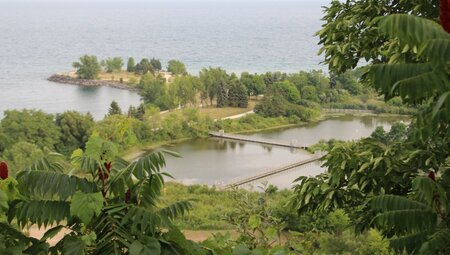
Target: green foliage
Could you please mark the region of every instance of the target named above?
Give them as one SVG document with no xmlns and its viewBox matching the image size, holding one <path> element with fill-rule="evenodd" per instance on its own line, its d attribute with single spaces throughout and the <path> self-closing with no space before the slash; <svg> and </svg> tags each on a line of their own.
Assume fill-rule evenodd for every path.
<svg viewBox="0 0 450 255">
<path fill-rule="evenodd" d="M 13 175 L 18 172 L 22 170 L 36 160 L 42 157 L 44 153 L 40 148 L 33 144 L 26 142 L 17 142 L 9 148 L 4 151 L 2 155 L 3 159 L 7 161 L 10 167 L 11 171 L 10 173 Z"/>
<path fill-rule="evenodd" d="M 98 61 L 96 56 L 92 55 L 85 55 L 81 57 L 80 56 L 79 62 L 75 62 L 71 65 L 78 70 L 75 71 L 79 79 L 97 79 L 99 74 L 101 70 L 101 66 Z"/>
<path fill-rule="evenodd" d="M 1 140 L 2 147 L 7 148 L 18 142 L 26 142 L 31 143 L 41 148 L 48 148 L 52 150 L 58 144 L 61 133 L 59 129 L 53 121 L 54 116 L 50 114 L 47 114 L 41 111 L 31 110 L 7 110 L 5 113 L 5 117 L 1 120 L 1 124 L 4 138 Z"/>
<path fill-rule="evenodd" d="M 326 61 L 335 72 L 342 72 L 356 65 L 361 57 L 376 64 L 370 65 L 364 79 L 388 100 L 399 97 L 402 101 L 420 107 L 409 130 L 398 124 L 387 134 L 379 128 L 370 137 L 357 142 L 335 145 L 324 158 L 328 171 L 314 178 L 302 177 L 296 180 L 301 183 L 295 187 L 296 197 L 292 203 L 299 212 L 318 211 L 327 211 L 339 208 L 346 210 L 356 224 L 358 231 L 374 226 L 390 239 L 391 246 L 399 252 L 405 251 L 409 254 L 444 254 L 449 251 L 448 199 L 449 181 L 448 168 L 449 146 L 448 123 L 450 114 L 448 96 L 449 87 L 448 73 L 450 36 L 433 21 L 407 14 L 396 14 L 378 18 L 373 17 L 388 12 L 412 12 L 427 16 L 437 14 L 432 8 L 438 1 L 427 2 L 412 9 L 413 2 L 401 1 L 395 6 L 386 5 L 384 9 L 361 8 L 384 3 L 380 2 L 349 1 L 345 3 L 335 1 L 327 10 L 325 29 L 319 32 L 326 52 Z M 349 16 L 351 20 L 363 22 L 364 29 L 355 29 L 356 23 L 345 22 Z M 365 39 L 353 45 L 356 41 L 346 41 L 358 34 Z M 428 172 L 428 177 L 422 177 L 424 172 Z"/>
<path fill-rule="evenodd" d="M 17 190 L 18 196 L 6 195 L 3 186 L 0 190 L 2 210 L 7 209 L 8 222 L 13 225 L 15 221 L 21 228 L 28 224 L 35 224 L 42 226 L 60 225 L 46 232 L 42 241 L 31 238 L 16 239 L 20 232 L 13 234 L 13 228 L 1 228 L 0 238 L 6 238 L 6 245 L 19 241 L 21 246 L 14 245 L 25 252 L 32 250 L 31 254 L 49 253 L 80 254 L 123 254 L 127 252 L 135 254 L 166 254 L 170 252 L 179 253 L 184 250 L 196 250 L 203 251 L 201 247 L 188 241 L 181 235 L 169 234 L 178 231 L 172 222 L 175 218 L 183 215 L 192 207 L 188 201 L 181 201 L 159 208 L 158 201 L 164 182 L 163 176 L 167 174 L 162 171 L 165 164 L 164 155 L 160 152 L 150 154 L 130 163 L 115 157 L 113 145 L 94 135 L 86 145 L 86 151 L 74 153 L 71 164 L 67 167 L 85 177 L 80 177 L 63 173 L 69 171 L 55 172 L 52 167 L 37 169 L 31 168 L 18 174 L 16 184 L 10 182 Z M 64 227 L 71 232 L 54 246 L 42 245 L 44 241 L 59 232 Z M 7 198 L 7 204 L 3 203 Z M 3 231 L 8 229 L 9 233 Z"/>
<path fill-rule="evenodd" d="M 255 74 L 255 75 L 250 74 L 246 72 L 242 72 L 240 79 L 240 82 L 245 86 L 248 93 L 248 96 L 257 96 L 264 93 L 264 92 L 266 88 L 266 84 L 264 83 L 264 79 L 260 76 Z"/>
<path fill-rule="evenodd" d="M 291 82 L 287 81 L 282 81 L 284 82 L 275 82 L 272 86 L 272 90 L 273 90 L 281 95 L 289 102 L 292 103 L 298 103 L 300 100 L 300 93 L 296 87 Z"/>
<path fill-rule="evenodd" d="M 110 109 L 109 107 L 107 116 L 117 115 L 121 115 L 122 113 L 122 111 L 120 107 L 116 101 L 114 100 L 113 100 L 110 105 Z"/>
<path fill-rule="evenodd" d="M 85 193 L 78 191 L 74 193 L 71 199 L 70 208 L 70 212 L 71 216 L 75 216 L 79 218 L 83 223 L 88 224 L 95 216 L 99 215 L 102 209 L 103 205 L 104 199 L 101 192 L 91 193 Z"/>
<path fill-rule="evenodd" d="M 149 103 L 154 104 L 162 109 L 168 109 L 169 103 L 164 101 L 166 93 L 166 87 L 164 81 L 158 78 L 156 78 L 151 74 L 147 74 L 142 77 L 138 87 L 142 89 L 139 93 L 145 103 Z"/>
<path fill-rule="evenodd" d="M 228 95 L 228 85 L 225 80 L 220 80 L 218 84 L 217 85 L 217 107 L 224 107 L 228 106 L 229 102 Z"/>
<path fill-rule="evenodd" d="M 136 66 L 134 58 L 130 57 L 129 59 L 128 57 L 127 66 L 127 72 L 135 72 L 135 68 Z"/>
<path fill-rule="evenodd" d="M 184 64 L 184 63 L 180 62 L 182 61 L 176 60 L 169 60 L 168 63 L 167 70 L 172 73 L 176 75 L 182 75 L 187 74 L 186 68 Z"/>
<path fill-rule="evenodd" d="M 152 66 L 154 70 L 159 71 L 163 68 L 162 67 L 161 63 L 159 59 L 152 58 L 150 61 L 150 63 Z"/>
<path fill-rule="evenodd" d="M 57 146 L 57 150 L 64 154 L 68 154 L 78 148 L 84 149 L 86 143 L 88 139 L 91 134 L 91 130 L 95 123 L 92 116 L 88 113 L 84 114 L 74 111 L 68 111 L 56 115 L 56 125 L 60 128 L 61 132 L 61 136 L 60 141 Z"/>
<path fill-rule="evenodd" d="M 234 107 L 247 108 L 248 106 L 248 99 L 246 87 L 236 78 L 235 79 L 231 79 L 228 94 L 228 100 L 229 106 Z"/>
<path fill-rule="evenodd" d="M 122 58 L 118 57 L 113 57 L 115 58 L 109 58 L 105 60 L 102 60 L 101 65 L 104 67 L 105 71 L 109 73 L 121 71 L 124 64 Z"/>
<path fill-rule="evenodd" d="M 411 179 L 415 172 L 414 162 L 408 162 L 411 152 L 405 149 L 404 145 L 407 135 L 399 135 L 399 128 L 393 127 L 389 133 L 374 132 L 374 136 L 382 139 L 367 138 L 357 142 L 343 142 L 335 144 L 328 150 L 328 154 L 323 159 L 328 171 L 316 177 L 299 177 L 296 181 L 300 183 L 294 187 L 296 198 L 291 202 L 299 212 L 320 211 L 331 211 L 342 207 L 351 217 L 353 222 L 361 229 L 369 227 L 370 215 L 366 213 L 367 209 L 366 201 L 375 195 L 388 194 L 406 195 L 411 188 L 410 183 L 404 180 Z"/>
<path fill-rule="evenodd" d="M 320 43 L 322 47 L 319 53 L 324 53 L 325 61 L 324 61 L 332 72 L 341 73 L 356 67 L 358 63 L 362 60 L 372 63 L 387 62 L 395 54 L 404 57 L 410 55 L 412 48 L 406 50 L 398 44 L 397 40 L 379 36 L 376 21 L 378 16 L 386 16 L 390 14 L 400 13 L 404 13 L 416 15 L 432 19 L 436 19 L 439 15 L 438 9 L 439 1 L 435 0 L 430 1 L 424 0 L 402 0 L 393 2 L 391 1 L 364 1 L 352 0 L 347 2 L 336 1 L 332 1 L 330 6 L 324 8 L 325 14 L 323 18 L 324 24 L 321 29 L 317 34 L 320 38 Z M 411 34 L 420 34 L 420 31 L 415 31 Z"/>
<path fill-rule="evenodd" d="M 210 102 L 210 105 L 212 105 L 213 101 L 216 97 L 220 84 L 228 80 L 229 79 L 228 75 L 225 70 L 224 70 L 220 68 L 215 68 L 209 67 L 208 69 L 204 68 L 200 71 L 199 76 L 199 77 L 203 84 L 203 87 L 201 92 L 201 96 L 202 100 L 205 100 L 209 98 Z"/>
<path fill-rule="evenodd" d="M 172 105 L 176 107 L 176 106 L 180 105 L 185 108 L 188 105 L 194 106 L 197 102 L 197 95 L 202 86 L 200 79 L 193 76 L 187 75 L 185 76 L 180 76 L 176 77 L 174 81 L 170 84 L 168 92 L 172 101 Z"/>
<path fill-rule="evenodd" d="M 148 73 L 154 73 L 154 71 L 153 67 L 151 63 L 147 58 L 143 58 L 137 65 L 136 63 L 134 70 L 136 74 L 145 75 Z"/>
<path fill-rule="evenodd" d="M 380 229 L 389 237 L 394 236 L 390 240 L 393 248 L 399 251 L 405 251 L 411 254 L 438 254 L 448 252 L 450 248 L 450 232 L 448 228 L 449 210 L 450 207 L 448 193 L 448 186 L 443 186 L 439 183 L 428 177 L 416 177 L 413 182 L 413 198 L 407 198 L 400 196 L 387 195 L 374 197 L 371 201 L 371 206 L 374 211 L 378 213 L 373 220 L 374 224 Z"/>
</svg>

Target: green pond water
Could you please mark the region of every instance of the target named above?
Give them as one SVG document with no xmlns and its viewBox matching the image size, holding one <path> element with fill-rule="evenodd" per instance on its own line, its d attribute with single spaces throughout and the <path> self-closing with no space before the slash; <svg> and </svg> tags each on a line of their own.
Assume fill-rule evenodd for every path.
<svg viewBox="0 0 450 255">
<path fill-rule="evenodd" d="M 182 158 L 167 157 L 167 166 L 166 171 L 173 175 L 176 181 L 186 184 L 224 185 L 245 177 L 249 177 L 274 168 L 308 158 L 312 155 L 306 151 L 265 145 L 214 138 L 206 138 L 204 139 L 196 139 L 161 147 L 166 149 L 180 153 Z M 300 144 L 310 145 L 316 143 L 322 139 L 331 139 L 352 140 L 369 136 L 377 126 L 381 126 L 388 131 L 394 122 L 407 122 L 408 118 L 395 116 L 355 116 L 345 115 L 307 124 L 299 127 L 256 133 L 247 135 L 287 141 L 295 140 Z M 293 180 L 300 176 L 309 176 L 316 175 L 324 171 L 319 162 L 290 170 L 253 183 L 250 186 L 256 186 L 264 181 L 282 188 L 291 188 Z"/>
</svg>

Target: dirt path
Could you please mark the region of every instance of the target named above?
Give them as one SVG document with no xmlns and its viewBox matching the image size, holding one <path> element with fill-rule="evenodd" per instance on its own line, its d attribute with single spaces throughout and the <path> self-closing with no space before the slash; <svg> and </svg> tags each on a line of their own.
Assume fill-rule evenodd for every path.
<svg viewBox="0 0 450 255">
<path fill-rule="evenodd" d="M 235 230 L 183 230 L 182 232 L 184 233 L 187 239 L 196 242 L 201 242 L 207 239 L 213 235 L 213 234 L 218 233 L 224 234 L 230 232 L 232 237 L 238 236 Z M 28 232 L 30 236 L 39 239 L 44 235 L 47 230 L 52 227 L 44 228 L 39 228 L 35 225 L 30 228 Z M 63 238 L 67 234 L 71 231 L 67 229 L 62 229 L 56 236 L 52 238 L 47 241 L 52 247 Z"/>
</svg>

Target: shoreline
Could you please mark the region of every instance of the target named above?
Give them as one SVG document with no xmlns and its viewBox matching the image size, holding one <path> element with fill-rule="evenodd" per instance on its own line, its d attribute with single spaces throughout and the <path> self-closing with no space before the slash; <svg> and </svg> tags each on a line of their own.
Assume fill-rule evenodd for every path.
<svg viewBox="0 0 450 255">
<path fill-rule="evenodd" d="M 102 86 L 131 91 L 136 92 L 140 90 L 138 89 L 130 86 L 124 83 L 116 82 L 117 81 L 96 80 L 80 79 L 71 77 L 67 75 L 58 74 L 54 74 L 47 78 L 48 82 L 49 81 L 62 84 L 66 84 L 75 85 L 83 87 L 98 87 Z"/>
<path fill-rule="evenodd" d="M 301 126 L 322 121 L 336 117 L 344 115 L 361 116 L 378 116 L 382 117 L 393 116 L 404 116 L 406 115 L 392 114 L 382 113 L 380 114 L 363 112 L 359 113 L 347 113 L 324 113 L 319 117 L 315 119 L 311 120 L 307 122 L 303 122 L 292 124 L 285 124 L 261 129 L 245 130 L 230 133 L 237 134 L 255 133 L 273 130 L 290 128 L 297 127 L 301 127 Z M 164 141 L 153 143 L 144 144 L 127 150 L 122 153 L 122 157 L 127 160 L 131 161 L 136 159 L 147 153 L 152 150 L 164 145 L 175 144 L 186 141 L 199 138 L 207 138 L 210 136 L 204 136 L 200 137 L 187 137 L 174 140 Z"/>
</svg>

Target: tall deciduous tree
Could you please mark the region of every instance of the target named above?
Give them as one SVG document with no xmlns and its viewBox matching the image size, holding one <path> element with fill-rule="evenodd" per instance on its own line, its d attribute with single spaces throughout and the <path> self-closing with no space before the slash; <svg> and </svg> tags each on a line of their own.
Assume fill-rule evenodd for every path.
<svg viewBox="0 0 450 255">
<path fill-rule="evenodd" d="M 208 67 L 210 68 L 204 68 L 200 71 L 199 76 L 203 84 L 203 87 L 201 93 L 201 98 L 205 101 L 208 97 L 211 105 L 213 104 L 213 100 L 216 98 L 218 91 L 219 84 L 223 81 L 226 83 L 229 79 L 228 75 L 225 70 L 221 69 L 220 67 L 216 68 Z"/>
<path fill-rule="evenodd" d="M 101 70 L 101 66 L 98 61 L 97 57 L 93 55 L 85 55 L 81 57 L 80 56 L 79 62 L 75 62 L 72 64 L 75 69 L 76 67 L 76 73 L 79 79 L 96 79 Z"/>
<path fill-rule="evenodd" d="M 51 114 L 47 114 L 41 111 L 31 110 L 8 110 L 4 112 L 6 116 L 2 119 L 1 124 L 3 130 L 4 140 L 0 142 L 2 143 L 5 149 L 6 148 L 20 141 L 31 143 L 36 145 L 40 148 L 47 148 L 54 150 L 56 144 L 58 144 L 61 134 L 59 129 L 54 121 L 54 116 Z"/>
<path fill-rule="evenodd" d="M 166 90 L 164 81 L 158 78 L 157 78 L 150 74 L 145 74 L 141 79 L 139 86 L 141 89 L 140 94 L 145 103 L 150 103 L 155 104 L 155 102 L 159 99 L 163 98 L 166 93 Z"/>
<path fill-rule="evenodd" d="M 188 73 L 187 72 L 185 65 L 181 61 L 177 60 L 170 60 L 168 63 L 168 65 L 167 70 L 172 73 L 176 75 L 180 75 Z"/>
<path fill-rule="evenodd" d="M 58 151 L 67 155 L 71 153 L 75 150 L 79 148 L 84 149 L 87 142 L 93 130 L 91 130 L 95 123 L 93 118 L 90 113 L 84 114 L 74 111 L 67 111 L 62 114 L 56 114 L 56 123 L 61 131 L 61 136 L 60 143 L 56 146 L 58 147 Z"/>
<path fill-rule="evenodd" d="M 124 64 L 122 58 L 118 57 L 113 57 L 115 58 L 109 58 L 105 60 L 102 61 L 101 64 L 104 67 L 105 71 L 109 73 L 121 71 Z"/>
<path fill-rule="evenodd" d="M 255 97 L 261 94 L 264 94 L 266 86 L 264 82 L 264 78 L 259 75 L 254 75 L 250 74 L 247 72 L 243 72 L 240 77 L 240 81 L 246 88 L 247 92 L 249 96 L 255 96 Z"/>
</svg>

